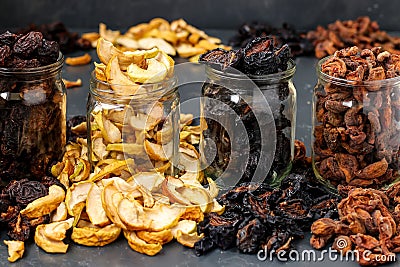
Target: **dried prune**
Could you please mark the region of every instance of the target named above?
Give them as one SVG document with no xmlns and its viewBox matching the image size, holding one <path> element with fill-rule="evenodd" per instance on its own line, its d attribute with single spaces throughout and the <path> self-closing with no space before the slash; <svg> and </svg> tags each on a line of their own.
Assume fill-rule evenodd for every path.
<svg viewBox="0 0 400 267">
<path fill-rule="evenodd" d="M 50 64 L 54 62 L 58 59 L 59 53 L 59 45 L 54 41 L 49 41 L 45 39 L 43 39 L 42 44 L 42 46 L 38 48 L 37 52 L 39 61 L 42 63 L 40 64 L 46 65 Z"/>
<path fill-rule="evenodd" d="M 12 52 L 9 46 L 7 45 L 2 45 L 4 46 L 0 46 L 0 65 L 1 67 L 5 65 L 6 60 L 11 56 Z"/>
<path fill-rule="evenodd" d="M 38 48 L 42 45 L 42 41 L 43 37 L 42 33 L 38 32 L 29 32 L 29 33 L 19 38 L 15 43 L 13 47 L 13 51 L 14 53 L 22 55 L 24 57 L 28 57 Z"/>
<path fill-rule="evenodd" d="M 0 44 L 2 45 L 6 45 L 10 47 L 12 47 L 16 41 L 20 36 L 16 34 L 12 33 L 8 31 L 4 32 L 5 33 L 0 34 Z"/>
<path fill-rule="evenodd" d="M 40 182 L 36 181 L 30 181 L 27 179 L 23 179 L 16 181 L 18 180 L 11 181 L 5 189 L 5 193 L 6 191 L 9 195 L 11 200 L 16 204 L 21 205 L 22 208 L 31 202 L 36 199 L 44 196 L 48 194 L 48 188 Z"/>
</svg>

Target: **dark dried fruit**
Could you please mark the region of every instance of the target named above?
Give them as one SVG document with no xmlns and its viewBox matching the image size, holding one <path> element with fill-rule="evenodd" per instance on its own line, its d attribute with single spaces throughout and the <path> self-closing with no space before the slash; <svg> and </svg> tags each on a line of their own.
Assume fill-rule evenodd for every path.
<svg viewBox="0 0 400 267">
<path fill-rule="evenodd" d="M 308 232 L 312 222 L 320 218 L 332 222 L 331 233 L 348 233 L 350 229 L 342 224 L 326 218 L 337 218 L 336 207 L 337 199 L 321 188 L 313 175 L 310 162 L 305 157 L 305 152 L 303 157 L 297 157 L 292 170 L 298 170 L 298 174 L 292 173 L 283 180 L 280 189 L 273 189 L 269 185 L 246 183 L 236 187 L 222 195 L 218 200 L 220 204 L 225 205 L 225 211 L 221 216 L 214 213 L 206 214 L 204 221 L 199 224 L 198 232 L 203 233 L 206 237 L 195 244 L 195 255 L 202 255 L 215 248 L 227 249 L 235 246 L 243 253 L 256 253 L 261 249 L 265 248 L 269 251 L 289 250 L 293 248 L 292 241 L 303 237 L 305 232 Z M 301 142 L 298 142 L 298 147 L 301 147 Z"/>
<path fill-rule="evenodd" d="M 0 35 L 0 45 L 6 45 L 10 47 L 14 47 L 13 46 L 18 38 L 20 37 L 19 35 L 12 33 L 8 31 L 7 31 Z"/>
<path fill-rule="evenodd" d="M 17 54 L 19 54 L 26 58 L 31 56 L 34 51 L 42 45 L 42 41 L 43 37 L 42 33 L 38 32 L 29 32 L 29 33 L 19 38 L 15 43 L 13 47 L 13 52 Z"/>
<path fill-rule="evenodd" d="M 23 208 L 28 204 L 36 199 L 44 196 L 48 194 L 48 188 L 40 182 L 36 181 L 30 181 L 27 179 L 23 179 L 21 180 L 15 180 L 11 181 L 5 189 L 5 193 L 9 195 L 11 201 L 16 204 L 21 206 Z"/>
<path fill-rule="evenodd" d="M 12 52 L 9 46 L 7 45 L 2 45 L 4 46 L 0 46 L 0 67 L 3 67 L 10 56 L 11 56 Z"/>
</svg>

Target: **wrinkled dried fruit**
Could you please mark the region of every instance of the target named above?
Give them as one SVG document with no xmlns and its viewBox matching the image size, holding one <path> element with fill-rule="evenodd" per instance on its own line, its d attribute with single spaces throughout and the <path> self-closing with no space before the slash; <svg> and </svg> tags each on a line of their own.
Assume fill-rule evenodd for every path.
<svg viewBox="0 0 400 267">
<path fill-rule="evenodd" d="M 104 246 L 111 243 L 116 240 L 120 236 L 121 228 L 113 224 L 101 228 L 97 228 L 85 227 L 82 228 L 74 227 L 72 231 L 71 239 L 76 243 L 81 245 L 90 246 Z"/>
<path fill-rule="evenodd" d="M 4 239 L 4 244 L 8 246 L 8 255 L 9 253 L 8 261 L 10 262 L 14 262 L 21 258 L 22 258 L 24 251 L 24 243 L 23 241 L 5 240 Z"/>
<path fill-rule="evenodd" d="M 160 252 L 163 246 L 159 243 L 155 244 L 150 244 L 139 238 L 134 231 L 124 231 L 124 235 L 128 241 L 129 246 L 134 250 L 140 253 L 147 254 L 145 255 L 153 256 Z"/>
<path fill-rule="evenodd" d="M 81 65 L 85 65 L 90 63 L 91 61 L 91 56 L 87 53 L 82 56 L 74 57 L 68 57 L 65 59 L 65 63 L 68 65 L 74 66 Z"/>
</svg>

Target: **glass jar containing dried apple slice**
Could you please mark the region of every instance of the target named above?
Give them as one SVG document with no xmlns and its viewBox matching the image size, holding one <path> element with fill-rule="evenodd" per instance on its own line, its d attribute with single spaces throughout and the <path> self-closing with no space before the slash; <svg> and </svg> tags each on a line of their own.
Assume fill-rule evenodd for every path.
<svg viewBox="0 0 400 267">
<path fill-rule="evenodd" d="M 87 115 L 88 123 L 88 138 L 89 160 L 94 171 L 103 164 L 109 164 L 121 162 L 130 159 L 127 172 L 126 163 L 123 170 L 113 170 L 113 174 L 126 178 L 136 173 L 152 171 L 169 174 L 174 172 L 173 168 L 176 162 L 179 148 L 179 96 L 176 78 L 173 71 L 174 62 L 169 56 L 156 48 L 131 52 L 121 52 L 105 40 L 100 40 L 97 52 L 102 63 L 97 64 L 91 78 Z"/>
<path fill-rule="evenodd" d="M 312 150 L 313 166 L 316 176 L 331 189 L 335 190 L 337 185 L 354 185 L 352 186 L 378 188 L 394 182 L 400 177 L 399 173 L 400 163 L 399 159 L 400 135 L 400 56 L 382 50 L 378 47 L 360 50 L 356 47 L 351 47 L 334 52 L 333 56 L 327 57 L 319 61 L 317 68 L 318 82 L 314 90 L 313 107 L 313 129 Z"/>
</svg>

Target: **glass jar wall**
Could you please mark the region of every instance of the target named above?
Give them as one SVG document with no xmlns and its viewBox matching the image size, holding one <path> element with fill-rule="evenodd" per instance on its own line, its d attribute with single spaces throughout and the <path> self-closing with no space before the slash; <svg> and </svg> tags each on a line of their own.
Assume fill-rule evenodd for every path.
<svg viewBox="0 0 400 267">
<path fill-rule="evenodd" d="M 259 182 L 263 181 L 277 185 L 290 172 L 294 149 L 296 110 L 296 91 L 292 81 L 295 70 L 295 65 L 293 61 L 289 61 L 287 70 L 279 73 L 259 76 L 247 76 L 241 73 L 228 73 L 217 70 L 211 66 L 206 66 L 208 81 L 203 85 L 202 92 L 203 98 L 201 108 L 201 114 L 204 132 L 201 141 L 200 149 L 205 167 L 206 175 L 216 178 L 222 178 L 223 185 L 232 186 L 237 183 L 254 181 Z"/>
<path fill-rule="evenodd" d="M 41 180 L 46 174 L 51 163 L 60 159 L 66 140 L 66 90 L 61 78 L 61 71 L 64 60 L 61 52 L 57 61 L 50 65 L 34 68 L 17 69 L 5 68 L 0 68 L 0 168 L 0 180 L 21 179 L 25 178 Z"/>
<path fill-rule="evenodd" d="M 339 185 L 352 185 L 360 187 L 372 187 L 376 188 L 393 182 L 399 177 L 400 117 L 400 77 L 381 80 L 369 81 L 354 81 L 337 78 L 322 72 L 321 67 L 330 58 L 328 57 L 319 61 L 317 68 L 318 82 L 314 89 L 313 104 L 313 126 L 312 149 L 313 166 L 315 174 L 325 185 L 334 190 Z"/>
<path fill-rule="evenodd" d="M 176 165 L 179 146 L 179 96 L 176 77 L 157 83 L 141 84 L 134 95 L 117 95 L 113 89 L 113 86 L 125 87 L 121 85 L 114 85 L 98 80 L 92 72 L 87 112 L 89 160 L 93 169 L 106 161 L 120 161 L 127 160 L 130 173 L 126 173 L 126 177 L 141 172 L 157 171 L 163 173 L 172 174 Z M 128 85 L 123 91 L 129 91 Z"/>
</svg>

